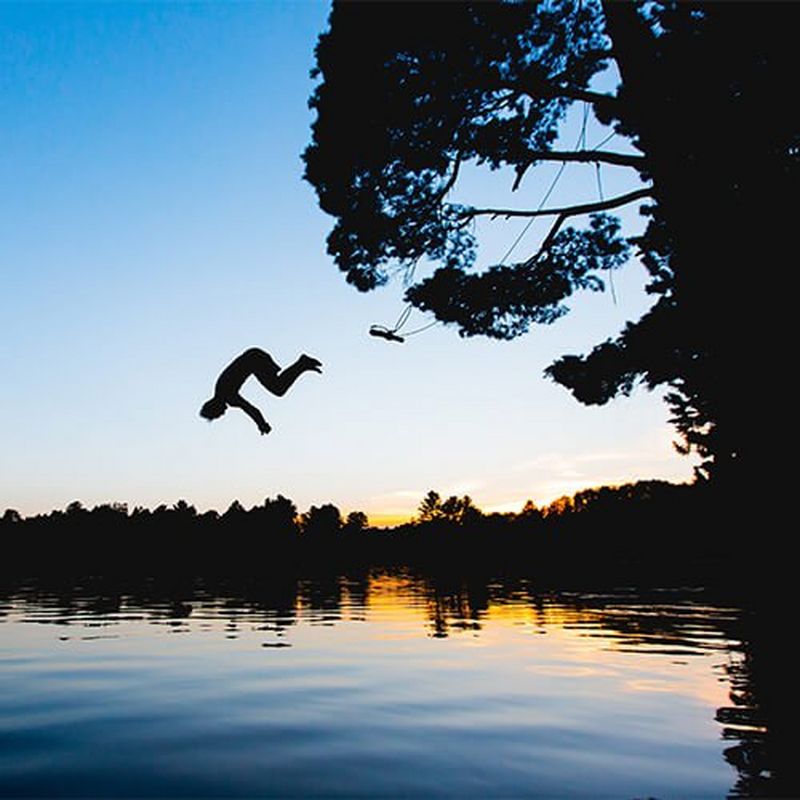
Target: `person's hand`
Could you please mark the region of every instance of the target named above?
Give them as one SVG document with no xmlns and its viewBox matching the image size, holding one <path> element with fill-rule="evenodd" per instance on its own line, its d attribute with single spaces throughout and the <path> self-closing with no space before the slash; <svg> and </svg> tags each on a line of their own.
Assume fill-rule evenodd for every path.
<svg viewBox="0 0 800 800">
<path fill-rule="evenodd" d="M 270 425 L 268 423 L 264 422 L 264 423 L 259 425 L 259 430 L 262 436 L 263 435 L 270 433 L 272 429 Z"/>
</svg>

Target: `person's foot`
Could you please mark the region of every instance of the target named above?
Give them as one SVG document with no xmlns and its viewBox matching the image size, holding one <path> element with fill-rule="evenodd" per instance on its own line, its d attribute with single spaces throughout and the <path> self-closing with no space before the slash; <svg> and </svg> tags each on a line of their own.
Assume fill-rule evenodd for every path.
<svg viewBox="0 0 800 800">
<path fill-rule="evenodd" d="M 321 371 L 322 364 L 319 360 L 304 354 L 300 357 L 300 360 L 304 370 L 313 371 L 319 373 L 323 372 Z"/>
</svg>

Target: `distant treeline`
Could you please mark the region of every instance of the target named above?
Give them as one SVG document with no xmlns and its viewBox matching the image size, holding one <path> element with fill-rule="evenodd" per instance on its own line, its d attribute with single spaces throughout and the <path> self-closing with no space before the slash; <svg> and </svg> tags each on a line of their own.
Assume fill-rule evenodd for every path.
<svg viewBox="0 0 800 800">
<path fill-rule="evenodd" d="M 162 505 L 153 510 L 116 503 L 86 508 L 77 500 L 62 510 L 25 518 L 9 509 L 0 518 L 0 535 L 3 545 L 3 572 L 36 573 L 59 571 L 102 572 L 173 572 L 246 571 L 254 573 L 288 568 L 294 563 L 457 563 L 509 564 L 524 568 L 559 567 L 570 573 L 602 563 L 659 565 L 672 570 L 698 564 L 717 564 L 735 549 L 730 527 L 721 523 L 720 504 L 709 484 L 677 484 L 653 480 L 581 491 L 540 508 L 529 500 L 519 513 L 483 513 L 468 496 L 443 498 L 433 490 L 423 498 L 413 521 L 391 528 L 372 528 L 365 513 L 353 510 L 345 518 L 335 504 L 313 506 L 301 514 L 291 500 L 279 495 L 247 510 L 236 500 L 223 514 L 212 510 L 201 513 L 182 499 L 172 506 Z"/>
</svg>

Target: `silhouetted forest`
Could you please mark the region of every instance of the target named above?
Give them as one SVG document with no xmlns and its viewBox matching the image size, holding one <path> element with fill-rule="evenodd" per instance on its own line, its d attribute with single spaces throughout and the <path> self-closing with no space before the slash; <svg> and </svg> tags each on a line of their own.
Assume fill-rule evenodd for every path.
<svg viewBox="0 0 800 800">
<path fill-rule="evenodd" d="M 593 576 L 601 563 L 606 576 L 646 573 L 671 579 L 725 573 L 738 558 L 737 528 L 723 523 L 715 488 L 709 484 L 678 484 L 654 480 L 584 490 L 540 508 L 529 500 L 519 513 L 483 513 L 468 496 L 443 498 L 433 490 L 422 499 L 413 521 L 391 528 L 372 528 L 365 513 L 356 510 L 344 516 L 334 504 L 314 505 L 301 514 L 291 500 L 280 495 L 247 509 L 235 500 L 223 514 L 213 510 L 200 513 L 184 500 L 152 510 L 113 502 L 88 509 L 77 501 L 60 510 L 25 518 L 13 510 L 6 510 L 0 522 L 5 557 L 2 570 L 5 574 L 77 573 L 204 574 L 232 571 L 254 573 L 285 571 L 300 563 L 461 565 L 476 562 L 547 571 L 565 577 Z"/>
</svg>

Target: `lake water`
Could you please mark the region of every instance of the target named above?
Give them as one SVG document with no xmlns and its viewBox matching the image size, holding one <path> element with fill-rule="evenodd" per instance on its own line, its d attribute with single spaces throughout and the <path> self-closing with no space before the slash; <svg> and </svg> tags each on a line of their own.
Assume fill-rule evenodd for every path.
<svg viewBox="0 0 800 800">
<path fill-rule="evenodd" d="M 695 589 L 648 592 L 543 592 L 528 580 L 439 579 L 400 571 L 371 570 L 355 575 L 240 582 L 192 582 L 166 588 L 152 581 L 126 585 L 94 581 L 78 585 L 22 583 L 0 589 L 0 793 L 6 796 L 244 796 L 719 797 L 768 777 L 751 764 L 753 751 L 740 746 L 762 733 L 735 714 L 729 694 L 748 657 L 737 632 L 742 612 Z"/>
</svg>

